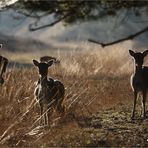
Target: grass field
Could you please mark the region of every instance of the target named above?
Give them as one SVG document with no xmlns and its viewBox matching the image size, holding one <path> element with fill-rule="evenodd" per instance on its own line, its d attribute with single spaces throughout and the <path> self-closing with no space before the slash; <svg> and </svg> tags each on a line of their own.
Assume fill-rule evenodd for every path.
<svg viewBox="0 0 148 148">
<path fill-rule="evenodd" d="M 0 142 L 1 146 L 13 147 L 51 147 L 55 146 L 62 147 L 81 147 L 100 146 L 104 147 L 117 146 L 123 147 L 126 146 L 133 147 L 137 146 L 146 147 L 148 146 L 148 120 L 142 120 L 140 117 L 140 98 L 138 103 L 137 120 L 132 121 L 130 118 L 133 104 L 133 96 L 130 84 L 130 76 L 133 70 L 133 63 L 128 53 L 128 49 L 126 46 L 120 47 L 121 45 L 110 48 L 101 49 L 96 46 L 89 46 L 84 43 L 78 48 L 82 48 L 82 50 L 73 50 L 67 51 L 69 50 L 45 51 L 38 51 L 35 53 L 31 53 L 31 50 L 25 53 L 21 52 L 11 53 L 1 52 L 12 61 L 14 61 L 31 65 L 31 66 L 23 68 L 11 67 L 7 70 L 5 77 L 5 84 L 0 89 L 1 98 L 0 99 Z M 33 94 L 36 82 L 38 78 L 37 70 L 32 63 L 32 59 L 37 59 L 41 56 L 46 54 L 58 57 L 61 61 L 60 65 L 54 65 L 49 70 L 49 75 L 62 81 L 65 85 L 66 91 L 64 103 L 66 107 L 66 113 L 64 117 L 60 117 L 55 112 L 51 118 L 52 122 L 50 126 L 46 127 L 39 126 L 38 120 L 40 116 L 38 103 L 34 100 L 34 96 Z"/>
</svg>

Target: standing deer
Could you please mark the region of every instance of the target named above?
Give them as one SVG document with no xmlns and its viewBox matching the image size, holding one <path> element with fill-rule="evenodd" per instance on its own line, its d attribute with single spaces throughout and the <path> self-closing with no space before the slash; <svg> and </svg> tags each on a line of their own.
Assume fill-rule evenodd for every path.
<svg viewBox="0 0 148 148">
<path fill-rule="evenodd" d="M 33 60 L 34 65 L 38 68 L 39 72 L 39 80 L 35 89 L 34 93 L 36 98 L 39 102 L 41 115 L 41 120 L 44 119 L 44 124 L 48 124 L 49 118 L 50 117 L 52 113 L 52 109 L 54 108 L 60 113 L 64 113 L 65 107 L 64 109 L 64 105 L 62 105 L 64 98 L 65 90 L 64 86 L 60 81 L 52 79 L 51 77 L 49 78 L 47 78 L 48 71 L 48 67 L 49 67 L 53 64 L 53 60 L 51 60 L 46 63 L 39 62 L 35 60 Z"/>
<path fill-rule="evenodd" d="M 129 50 L 130 55 L 134 58 L 134 72 L 131 77 L 131 84 L 134 94 L 134 103 L 132 117 L 130 118 L 134 119 L 135 115 L 135 110 L 136 108 L 137 98 L 140 91 L 142 94 L 142 117 L 145 118 L 146 116 L 145 101 L 146 103 L 146 96 L 148 88 L 148 67 L 143 66 L 144 58 L 148 53 L 148 50 L 144 51 L 143 53 L 139 52 L 135 52 L 131 50 Z"/>
<path fill-rule="evenodd" d="M 56 58 L 51 56 L 43 56 L 41 57 L 40 58 L 40 62 L 47 62 L 51 60 L 54 60 L 52 61 L 56 64 L 59 64 L 60 62 L 61 61 Z"/>
<path fill-rule="evenodd" d="M 2 56 L 0 56 L 0 84 L 1 86 L 4 82 L 3 75 L 6 71 L 6 70 L 8 63 L 8 59 Z"/>
</svg>

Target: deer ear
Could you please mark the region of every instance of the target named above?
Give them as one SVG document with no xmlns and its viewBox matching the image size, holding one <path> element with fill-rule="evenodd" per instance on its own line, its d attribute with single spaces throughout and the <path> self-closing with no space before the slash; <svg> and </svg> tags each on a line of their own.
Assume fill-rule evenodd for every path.
<svg viewBox="0 0 148 148">
<path fill-rule="evenodd" d="M 40 63 L 36 60 L 33 60 L 33 64 L 36 66 L 40 65 L 38 64 Z"/>
<path fill-rule="evenodd" d="M 53 64 L 53 60 L 51 60 L 47 62 L 48 67 L 52 65 Z"/>
<path fill-rule="evenodd" d="M 134 57 L 135 52 L 131 50 L 129 50 L 130 55 Z"/>
<path fill-rule="evenodd" d="M 145 50 L 143 53 L 144 58 L 148 53 L 148 50 Z"/>
</svg>

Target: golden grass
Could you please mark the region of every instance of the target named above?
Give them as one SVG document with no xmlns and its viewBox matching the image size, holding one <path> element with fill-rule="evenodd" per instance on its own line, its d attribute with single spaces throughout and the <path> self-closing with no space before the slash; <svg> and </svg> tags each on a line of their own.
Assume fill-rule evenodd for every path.
<svg viewBox="0 0 148 148">
<path fill-rule="evenodd" d="M 115 108 L 117 114 L 120 118 L 120 113 L 121 106 L 127 107 L 131 107 L 132 99 L 132 93 L 129 82 L 130 74 L 132 71 L 132 61 L 128 54 L 128 50 L 119 48 L 96 49 L 90 50 L 87 45 L 87 50 L 60 51 L 52 52 L 52 56 L 56 56 L 61 60 L 61 64 L 52 66 L 49 70 L 49 75 L 62 81 L 66 88 L 66 93 L 64 103 L 66 107 L 66 114 L 64 118 L 59 120 L 59 116 L 55 114 L 52 118 L 53 123 L 52 128 L 48 127 L 40 128 L 37 121 L 39 118 L 39 109 L 38 104 L 34 100 L 34 96 L 33 94 L 35 86 L 35 82 L 38 78 L 36 67 L 19 69 L 15 68 L 10 68 L 5 75 L 5 84 L 0 89 L 1 98 L 0 107 L 1 114 L 0 115 L 0 144 L 4 146 L 17 146 L 21 147 L 28 146 L 34 147 L 39 145 L 44 147 L 53 146 L 68 146 L 68 140 L 72 138 L 75 141 L 79 143 L 78 146 L 96 146 L 94 145 L 89 145 L 93 141 L 86 141 L 82 137 L 87 139 L 87 133 L 84 137 L 85 128 L 82 130 L 80 126 L 80 121 L 86 120 L 85 118 L 97 113 L 99 111 L 106 111 L 110 108 Z M 11 60 L 17 59 L 19 62 L 23 58 L 23 62 L 30 63 L 33 58 L 38 59 L 42 55 L 50 53 L 46 52 L 33 54 L 28 53 L 23 54 L 21 53 L 16 53 L 16 55 L 10 55 L 7 53 L 4 54 L 9 56 Z M 63 144 L 61 137 L 71 133 L 77 133 L 81 135 L 79 139 L 75 137 L 70 137 L 66 142 L 63 138 Z M 128 119 L 131 111 L 131 108 L 127 112 Z M 108 146 L 107 143 L 101 146 Z M 59 142 L 55 143 L 55 138 Z M 80 143 L 76 140 L 82 141 Z M 112 143 L 108 144 L 112 146 Z"/>
</svg>

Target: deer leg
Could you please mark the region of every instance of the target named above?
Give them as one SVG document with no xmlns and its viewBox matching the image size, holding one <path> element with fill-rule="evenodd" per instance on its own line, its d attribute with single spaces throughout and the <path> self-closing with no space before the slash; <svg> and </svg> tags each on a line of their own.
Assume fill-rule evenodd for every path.
<svg viewBox="0 0 148 148">
<path fill-rule="evenodd" d="M 48 125 L 48 110 L 46 110 L 46 112 L 44 114 L 44 124 L 47 125 Z"/>
<path fill-rule="evenodd" d="M 63 105 L 62 104 L 64 98 L 62 98 L 62 99 L 58 101 L 57 106 L 57 111 L 61 114 L 63 115 L 65 112 L 65 106 Z"/>
<path fill-rule="evenodd" d="M 53 109 L 51 105 L 48 105 L 47 120 L 47 124 L 49 125 L 51 121 L 51 117 L 52 115 Z"/>
<path fill-rule="evenodd" d="M 0 86 L 2 86 L 4 82 L 3 76 L 2 78 L 0 75 Z"/>
<path fill-rule="evenodd" d="M 50 112 L 50 108 L 47 104 L 46 109 L 46 111 L 44 115 L 45 121 L 45 125 L 48 125 L 49 123 L 49 117 L 48 117 Z"/>
<path fill-rule="evenodd" d="M 142 106 L 142 117 L 145 118 L 146 116 L 145 106 L 146 96 L 146 91 L 143 91 Z"/>
<path fill-rule="evenodd" d="M 135 115 L 135 112 L 137 100 L 137 93 L 138 95 L 137 91 L 134 91 L 134 103 L 132 115 L 131 119 L 134 119 Z"/>
<path fill-rule="evenodd" d="M 43 103 L 42 105 L 41 101 L 39 101 L 40 109 L 40 114 L 41 118 L 40 122 L 41 120 L 40 124 L 42 124 L 43 119 L 42 121 L 43 117 Z"/>
</svg>

